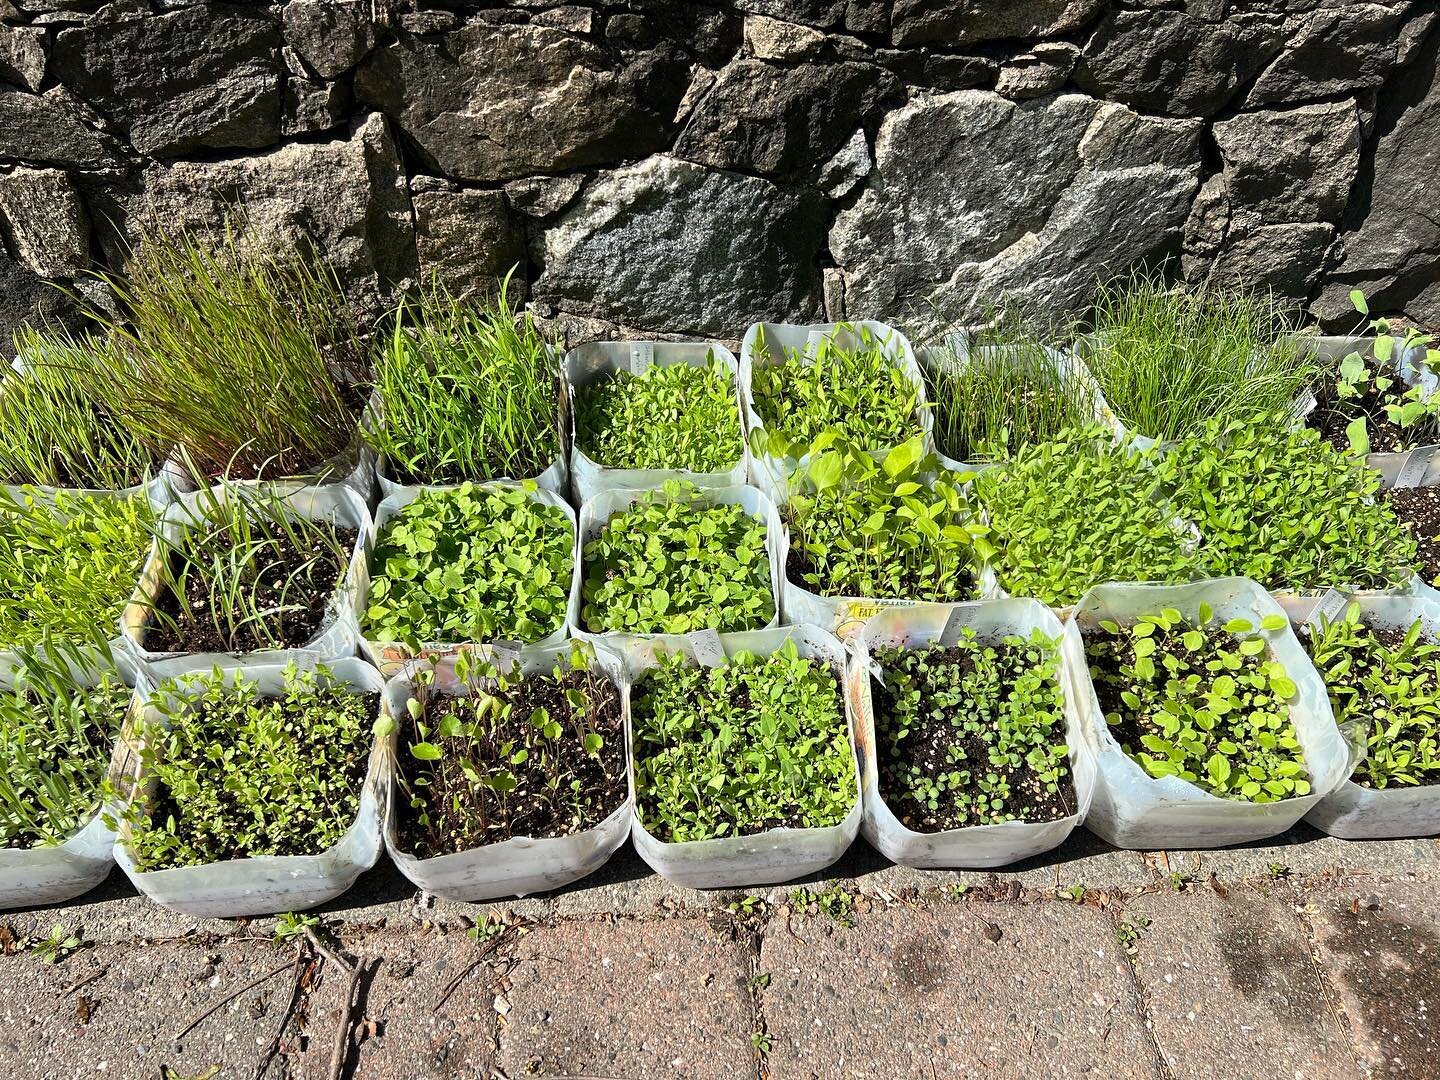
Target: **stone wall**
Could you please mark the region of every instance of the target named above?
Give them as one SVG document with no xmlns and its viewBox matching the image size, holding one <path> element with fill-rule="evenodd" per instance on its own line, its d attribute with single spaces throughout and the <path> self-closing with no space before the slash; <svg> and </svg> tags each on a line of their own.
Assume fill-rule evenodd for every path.
<svg viewBox="0 0 1440 1080">
<path fill-rule="evenodd" d="M 72 286 L 87 265 L 116 266 L 126 245 L 161 225 L 214 230 L 239 206 L 261 244 L 309 242 L 328 255 L 360 297 L 378 298 L 432 270 L 461 287 L 485 283 L 517 262 L 535 305 L 588 335 L 626 330 L 736 336 L 750 320 L 880 316 L 923 326 L 934 308 L 959 318 L 1008 291 L 1060 314 L 1082 312 L 1097 276 L 1163 261 L 1186 280 L 1235 280 L 1272 288 L 1330 323 L 1345 319 L 1350 288 L 1365 288 L 1376 306 L 1440 325 L 1440 27 L 1435 0 L 1128 0 L 730 0 L 597 0 L 596 4 L 400 2 L 189 3 L 184 0 L 0 0 L 0 335 L 40 312 L 63 316 L 73 302 L 45 282 Z"/>
</svg>

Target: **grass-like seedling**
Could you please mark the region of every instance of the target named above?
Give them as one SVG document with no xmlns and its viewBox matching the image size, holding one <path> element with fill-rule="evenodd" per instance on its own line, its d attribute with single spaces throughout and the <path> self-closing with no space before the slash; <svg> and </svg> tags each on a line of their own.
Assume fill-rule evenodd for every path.
<svg viewBox="0 0 1440 1080">
<path fill-rule="evenodd" d="M 999 585 L 1013 595 L 1035 597 L 1056 608 L 1071 605 L 1094 584 L 1110 581 L 1183 582 L 1205 574 L 1206 559 L 1194 550 L 1198 541 L 1184 532 L 1151 465 L 1154 453 L 1129 453 L 1113 444 L 1107 432 L 1098 426 L 1069 430 L 1050 442 L 1020 449 L 1009 463 L 981 473 L 974 486 L 985 511 L 999 551 L 994 567 Z"/>
<path fill-rule="evenodd" d="M 331 271 L 300 252 L 265 257 L 233 241 L 214 248 L 187 234 L 150 238 L 133 253 L 122 275 L 101 275 L 117 297 L 125 317 L 105 320 L 115 347 L 91 353 L 82 374 L 94 391 L 103 391 L 109 412 L 162 459 L 176 449 L 200 479 L 276 477 L 312 471 L 355 446 L 360 399 L 344 380 L 364 376 L 364 365 L 342 289 Z"/>
<path fill-rule="evenodd" d="M 456 658 L 455 677 L 469 688 L 469 695 L 443 694 L 432 688 L 429 671 L 421 673 L 418 696 L 410 699 L 408 715 L 399 719 L 403 727 L 398 808 L 403 847 L 421 859 L 473 849 L 517 837 L 545 838 L 571 835 L 597 826 L 625 800 L 627 787 L 624 731 L 619 690 L 600 672 L 590 668 L 590 653 L 579 644 L 550 673 L 504 673 L 464 652 Z"/>
<path fill-rule="evenodd" d="M 996 554 L 989 532 L 958 483 L 959 474 L 931 478 L 939 464 L 924 452 L 918 436 L 891 449 L 881 461 L 856 447 L 821 438 L 811 449 L 807 466 L 797 477 L 783 513 L 791 533 L 788 573 L 791 580 L 820 595 L 910 599 L 943 602 L 971 599 L 977 595 L 981 566 Z"/>
<path fill-rule="evenodd" d="M 261 856 L 317 855 L 338 843 L 357 817 L 380 695 L 357 693 L 331 681 L 329 669 L 298 670 L 293 665 L 285 670 L 283 693 L 273 697 L 261 695 L 258 683 L 241 672 L 214 671 L 189 685 L 194 697 L 171 696 L 172 685 L 162 686 L 150 701 L 161 717 L 137 724 L 141 738 L 140 765 L 157 782 L 151 799 L 131 802 L 124 813 L 132 829 L 130 843 L 138 870 L 146 872 Z"/>
<path fill-rule="evenodd" d="M 1365 354 L 1354 350 L 1341 357 L 1316 388 L 1317 407 L 1308 420 L 1338 449 L 1348 449 L 1362 457 L 1370 453 L 1402 452 L 1440 441 L 1440 394 L 1427 395 L 1422 386 L 1406 386 L 1396 369 L 1399 356 L 1414 348 L 1428 346 L 1432 338 L 1411 327 L 1404 330 L 1397 355 L 1395 338 L 1387 318 L 1370 319 L 1369 331 L 1375 337 Z M 1350 296 L 1360 314 L 1368 316 L 1368 303 L 1358 289 Z M 1440 363 L 1440 352 L 1426 347 L 1427 364 Z"/>
<path fill-rule="evenodd" d="M 31 657 L 19 670 L 11 688 L 0 692 L 0 847 L 37 847 L 61 844 L 81 828 L 98 809 L 102 785 L 110 762 L 113 741 L 120 728 L 132 693 L 112 675 L 104 675 L 93 688 L 74 678 L 61 659 L 43 660 Z"/>
<path fill-rule="evenodd" d="M 638 498 L 629 509 L 611 517 L 598 536 L 584 543 L 583 621 L 591 632 L 685 633 L 702 628 L 726 632 L 764 628 L 775 614 L 765 523 L 738 505 L 710 505 L 705 495 L 688 482 L 668 481 L 661 490 Z"/>
<path fill-rule="evenodd" d="M 827 662 L 801 657 L 792 640 L 767 657 L 740 652 L 720 668 L 696 667 L 681 653 L 661 654 L 657 667 L 645 671 L 633 689 L 632 714 L 637 812 L 645 828 L 661 842 L 679 842 L 755 834 L 776 827 L 833 827 L 843 822 L 857 798 L 854 762 L 839 679 Z"/>
<path fill-rule="evenodd" d="M 1406 629 L 1372 627 L 1365 624 L 1358 604 L 1352 603 L 1340 617 L 1301 635 L 1326 686 L 1337 724 L 1364 740 L 1368 750 L 1352 779 L 1363 786 L 1380 790 L 1440 783 L 1440 645 L 1426 635 L 1423 622 L 1418 619 Z"/>
<path fill-rule="evenodd" d="M 15 335 L 15 348 L 26 370 L 8 372 L 0 383 L 0 484 L 103 489 L 122 489 L 140 485 L 157 466 L 158 458 L 110 412 L 91 375 L 95 356 L 117 348 L 105 339 L 46 334 L 26 327 Z"/>
<path fill-rule="evenodd" d="M 1036 630 L 1028 639 L 1012 634 L 997 642 L 981 642 L 969 627 L 953 645 L 916 648 L 879 647 L 872 655 L 884 678 L 872 682 L 880 794 L 904 826 L 920 833 L 1012 821 L 1043 822 L 1073 814 L 1076 803 L 1070 775 L 1061 689 L 1058 680 L 1058 643 Z"/>
<path fill-rule="evenodd" d="M 1269 589 L 1314 589 L 1345 585 L 1366 588 L 1403 586 L 1412 576 L 1416 543 L 1386 503 L 1376 498 L 1381 477 L 1353 456 L 1327 445 L 1313 428 L 1288 428 L 1284 417 L 1275 417 L 1263 423 L 1204 424 L 1199 434 L 1181 442 L 1157 463 L 1156 472 L 1171 491 L 1177 511 L 1201 530 L 1203 552 L 1215 576 L 1235 575 L 1253 578 Z"/>
<path fill-rule="evenodd" d="M 75 641 L 112 638 L 117 631 L 120 616 L 132 596 L 151 545 L 154 516 L 146 497 L 92 496 L 57 493 L 52 505 L 0 492 L 0 649 L 34 646 L 47 637 Z"/>
<path fill-rule="evenodd" d="M 1081 426 L 1092 419 L 1090 394 L 1074 378 L 1062 378 L 1044 344 L 1028 320 L 1018 311 L 1004 311 L 968 338 L 968 348 L 962 356 L 948 338 L 927 376 L 937 449 L 952 459 L 975 463 L 1002 460 L 1019 448 L 1053 438 L 1065 429 Z"/>
<path fill-rule="evenodd" d="M 366 633 L 372 640 L 399 643 L 415 651 L 426 644 L 514 640 L 527 643 L 540 640 L 563 628 L 573 573 L 575 531 L 564 509 L 532 500 L 533 480 L 516 487 L 480 488 L 468 483 L 453 489 L 425 490 L 382 527 L 371 557 L 371 581 L 365 617 Z"/>
<path fill-rule="evenodd" d="M 744 454 L 732 372 L 712 355 L 703 367 L 678 364 L 651 367 L 638 375 L 625 370 L 609 374 L 579 390 L 576 411 L 576 445 L 598 464 L 617 469 L 668 469 L 718 473 L 733 468 Z"/>
<path fill-rule="evenodd" d="M 401 305 L 392 331 L 376 361 L 375 383 L 382 422 L 364 433 L 366 441 L 385 459 L 392 478 L 403 483 L 453 483 L 503 478 L 526 479 L 543 473 L 561 452 L 555 364 L 530 312 L 516 313 L 509 302 L 509 274 L 495 300 L 460 300 L 437 281 L 417 303 Z"/>
<path fill-rule="evenodd" d="M 158 528 L 158 594 L 148 606 L 141 644 L 149 651 L 236 652 L 303 646 L 317 634 L 354 550 L 357 530 L 305 518 L 289 510 L 280 496 L 267 490 L 222 486 L 202 492 L 175 534 Z"/>
<path fill-rule="evenodd" d="M 782 363 L 768 363 L 770 349 L 762 334 L 754 349 L 751 388 L 755 409 L 764 427 L 752 435 L 763 442 L 753 450 L 778 457 L 795 456 L 824 432 L 833 431 L 864 449 L 877 452 L 904 441 L 919 430 L 919 392 L 905 371 L 885 351 L 886 342 L 865 328 L 842 325 L 821 340 L 812 354 L 786 347 Z"/>
<path fill-rule="evenodd" d="M 1285 313 L 1266 295 L 1246 291 L 1182 290 L 1156 277 L 1140 276 L 1101 287 L 1095 301 L 1093 342 L 1085 351 L 1085 359 L 1109 405 L 1131 431 L 1163 442 L 1195 434 L 1206 420 L 1257 421 L 1291 407 L 1317 370 L 1314 359 L 1289 332 Z"/>
<path fill-rule="evenodd" d="M 1085 649 L 1100 706 L 1117 742 L 1152 778 L 1179 777 L 1220 798 L 1266 803 L 1309 794 L 1310 786 L 1303 752 L 1286 704 L 1298 691 L 1282 663 L 1267 656 L 1268 645 L 1250 620 L 1232 619 L 1220 625 L 1206 604 L 1193 625 L 1173 608 L 1141 617 L 1125 628 L 1107 619 L 1085 634 Z M 1259 623 L 1262 630 L 1277 630 L 1287 625 L 1283 615 L 1267 615 Z"/>
</svg>

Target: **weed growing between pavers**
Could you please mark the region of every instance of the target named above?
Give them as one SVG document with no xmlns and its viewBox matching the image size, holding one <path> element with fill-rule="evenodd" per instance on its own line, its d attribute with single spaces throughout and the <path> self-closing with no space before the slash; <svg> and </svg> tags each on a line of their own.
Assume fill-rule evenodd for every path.
<svg viewBox="0 0 1440 1080">
<path fill-rule="evenodd" d="M 754 407 L 763 424 L 764 447 L 757 452 L 783 457 L 800 452 L 820 435 L 830 431 L 866 450 L 879 451 L 904 441 L 919 430 L 919 394 L 909 375 L 885 351 L 886 341 L 876 337 L 868 328 L 842 325 L 821 340 L 813 355 L 786 347 L 781 364 L 765 363 L 771 354 L 762 334 L 755 347 L 751 383 Z"/>
<path fill-rule="evenodd" d="M 1133 453 L 1114 445 L 1106 429 L 1093 425 L 1063 433 L 1052 441 L 1020 449 L 1009 463 L 982 472 L 975 482 L 976 497 L 984 508 L 998 553 L 994 565 L 999 586 L 1013 595 L 1034 597 L 1055 608 L 1073 604 L 1094 585 L 1109 581 L 1183 582 L 1206 575 L 1207 557 L 1197 550 L 1200 540 L 1185 530 L 1154 471 L 1155 452 Z"/>
<path fill-rule="evenodd" d="M 839 677 L 827 662 L 801 657 L 791 640 L 767 657 L 741 651 L 721 667 L 697 667 L 682 653 L 660 654 L 658 666 L 643 673 L 631 693 L 637 812 L 645 828 L 664 843 L 756 834 L 775 827 L 825 828 L 842 823 L 857 800 L 855 769 Z"/>
<path fill-rule="evenodd" d="M 0 847 L 33 847 L 57 845 L 72 837 L 98 810 L 101 789 L 111 757 L 111 749 L 131 699 L 131 691 L 112 675 L 104 675 L 93 688 L 73 678 L 63 660 L 47 661 L 32 658 L 20 668 L 14 688 L 0 691 Z"/>
<path fill-rule="evenodd" d="M 519 315 L 512 309 L 507 274 L 495 299 L 478 302 L 459 299 L 437 281 L 415 302 L 403 304 L 377 358 L 375 380 L 381 423 L 368 428 L 363 438 L 383 458 L 391 479 L 404 484 L 433 484 L 537 477 L 554 462 L 561 449 L 555 363 L 530 311 Z"/>
<path fill-rule="evenodd" d="M 151 545 L 155 517 L 146 497 L 92 496 L 57 493 L 52 503 L 38 502 L 27 496 L 16 499 L 0 491 L 0 648 L 11 649 L 36 645 L 46 638 L 75 641 L 113 638 L 118 629 L 120 616 L 133 594 Z"/>
<path fill-rule="evenodd" d="M 598 535 L 584 543 L 583 624 L 591 632 L 683 633 L 706 628 L 724 632 L 761 629 L 775 616 L 765 522 L 738 505 L 710 505 L 703 493 L 687 482 L 671 481 L 660 491 L 637 497 L 629 508 L 611 517 Z"/>
<path fill-rule="evenodd" d="M 1363 786 L 1380 790 L 1440 783 L 1440 645 L 1426 635 L 1422 619 L 1403 629 L 1366 626 L 1358 604 L 1351 604 L 1339 618 L 1301 635 L 1327 688 L 1337 724 L 1365 743 L 1367 751 L 1351 779 Z"/>
<path fill-rule="evenodd" d="M 884 678 L 872 680 L 880 795 L 905 828 L 925 832 L 1012 821 L 1043 822 L 1073 814 L 1076 801 L 1069 768 L 1062 694 L 1058 679 L 1058 643 L 1037 631 L 1028 640 L 1012 634 L 997 642 L 981 642 L 968 627 L 954 646 L 918 648 L 878 648 L 873 656 Z"/>
<path fill-rule="evenodd" d="M 201 676 L 193 685 L 194 698 L 171 698 L 163 685 L 150 701 L 162 718 L 139 724 L 141 767 L 157 781 L 152 798 L 131 802 L 123 814 L 133 830 L 130 840 L 138 870 L 145 872 L 261 856 L 317 855 L 337 844 L 357 818 L 380 695 L 359 693 L 329 682 L 329 669 L 298 670 L 292 665 L 285 670 L 283 694 L 275 697 L 262 696 L 257 682 L 239 671 Z"/>
<path fill-rule="evenodd" d="M 530 644 L 563 630 L 573 576 L 574 528 L 564 508 L 535 501 L 533 481 L 520 486 L 484 489 L 466 483 L 455 489 L 423 491 L 381 527 L 370 559 L 371 577 L 364 620 L 366 636 L 374 641 L 400 643 L 415 651 L 425 644 L 513 640 Z"/>
<path fill-rule="evenodd" d="M 977 598 L 982 566 L 996 554 L 989 530 L 961 486 L 970 473 L 937 473 L 938 464 L 916 437 L 892 449 L 880 460 L 853 445 L 822 440 L 813 447 L 807 466 L 796 476 L 782 514 L 791 532 L 787 571 L 790 580 L 819 595 L 907 599 L 946 602 Z"/>
<path fill-rule="evenodd" d="M 1269 589 L 1380 588 L 1400 586 L 1411 580 L 1417 545 L 1387 504 L 1377 497 L 1381 478 L 1353 455 L 1330 448 L 1312 428 L 1292 428 L 1278 415 L 1262 422 L 1240 425 L 1206 424 L 1201 435 L 1183 441 L 1156 463 L 1157 477 L 1165 484 L 1181 517 L 1200 528 L 1203 552 L 1214 576 L 1248 576 Z"/>
<path fill-rule="evenodd" d="M 149 651 L 232 652 L 304 646 L 319 633 L 353 553 L 358 531 L 289 513 L 281 497 L 264 489 L 248 490 L 223 486 L 201 494 L 191 521 L 183 522 L 175 538 L 159 530 L 159 593 L 149 604 L 140 644 Z"/>
<path fill-rule="evenodd" d="M 64 332 L 44 333 L 25 326 L 15 336 L 16 353 L 25 371 L 8 371 L 0 383 L 0 483 L 100 489 L 123 489 L 138 485 L 157 470 L 162 460 L 108 410 L 103 396 L 90 378 L 78 377 L 94 363 L 91 354 L 117 348 L 114 342 L 95 337 L 76 338 Z"/>
<path fill-rule="evenodd" d="M 625 801 L 627 792 L 624 730 L 618 689 L 591 664 L 591 653 L 579 644 L 548 673 L 505 673 L 462 652 L 455 664 L 456 677 L 470 688 L 469 695 L 444 694 L 430 686 L 429 671 L 420 674 L 418 696 L 410 700 L 408 714 L 402 718 L 398 811 L 401 848 L 422 859 L 474 849 L 518 837 L 542 838 L 568 836 L 597 827 Z"/>
<path fill-rule="evenodd" d="M 639 374 L 626 371 L 613 372 L 579 390 L 576 408 L 576 447 L 601 466 L 620 469 L 666 469 L 721 473 L 734 467 L 744 453 L 733 373 L 711 354 L 705 366 L 697 367 L 682 363 L 651 367 Z"/>
<path fill-rule="evenodd" d="M 1298 690 L 1282 664 L 1267 655 L 1268 645 L 1248 619 L 1232 619 L 1220 625 L 1203 604 L 1198 622 L 1192 625 L 1173 609 L 1144 615 L 1125 628 L 1107 620 L 1085 633 L 1085 651 L 1101 708 L 1116 742 L 1153 778 L 1178 777 L 1217 797 L 1263 803 L 1310 793 L 1303 752 L 1286 704 Z M 1287 625 L 1282 615 L 1268 615 L 1260 622 L 1260 630 L 1277 630 Z"/>
</svg>

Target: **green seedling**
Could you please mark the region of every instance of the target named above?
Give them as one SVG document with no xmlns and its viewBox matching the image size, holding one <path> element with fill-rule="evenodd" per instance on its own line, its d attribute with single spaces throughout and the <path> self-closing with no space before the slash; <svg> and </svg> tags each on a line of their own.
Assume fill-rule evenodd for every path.
<svg viewBox="0 0 1440 1080">
<path fill-rule="evenodd" d="M 71 932 L 62 924 L 56 922 L 47 938 L 30 939 L 29 950 L 43 964 L 53 965 L 63 960 L 82 947 L 84 943 L 81 937 Z"/>
<path fill-rule="evenodd" d="M 853 894 L 838 885 L 833 885 L 819 891 L 804 887 L 792 891 L 789 898 L 792 908 L 799 913 L 808 913 L 812 907 L 815 914 L 823 915 L 839 925 L 850 928 L 855 925 L 854 911 L 855 899 Z"/>
</svg>

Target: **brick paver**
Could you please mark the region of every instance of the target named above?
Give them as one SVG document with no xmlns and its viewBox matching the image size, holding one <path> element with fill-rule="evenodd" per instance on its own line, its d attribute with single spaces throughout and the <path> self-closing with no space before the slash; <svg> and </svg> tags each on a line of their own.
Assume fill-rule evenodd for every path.
<svg viewBox="0 0 1440 1080">
<path fill-rule="evenodd" d="M 1074 1076 L 1148 1077 L 1156 1075 L 1152 1051 L 1139 1016 L 1131 976 L 1106 916 L 1074 904 L 1003 905 L 962 902 L 932 909 L 897 907 L 859 918 L 850 930 L 818 917 L 797 917 L 767 930 L 760 968 L 771 977 L 761 999 L 773 1044 L 768 1059 L 772 1080 L 893 1077 Z"/>
</svg>

